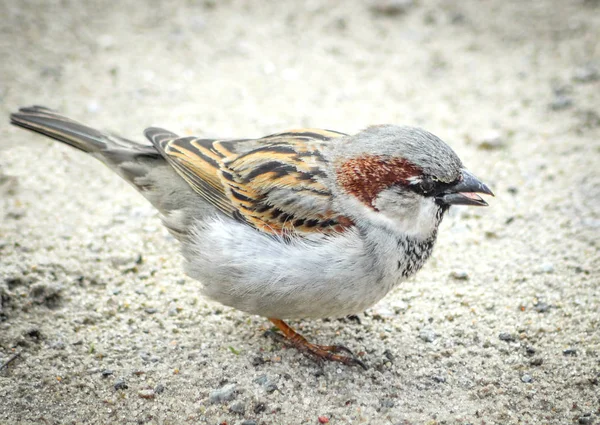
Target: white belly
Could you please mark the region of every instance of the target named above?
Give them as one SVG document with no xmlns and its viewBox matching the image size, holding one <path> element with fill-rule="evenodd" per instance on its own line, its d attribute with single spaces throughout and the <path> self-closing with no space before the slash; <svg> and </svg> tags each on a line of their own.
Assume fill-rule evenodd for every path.
<svg viewBox="0 0 600 425">
<path fill-rule="evenodd" d="M 290 242 L 261 233 L 244 224 L 227 219 L 215 218 L 197 224 L 191 241 L 184 246 L 183 253 L 187 260 L 186 270 L 190 276 L 202 282 L 202 292 L 207 296 L 223 304 L 253 314 L 282 319 L 340 317 L 360 312 L 376 303 L 404 278 L 402 274 L 406 260 L 404 251 L 400 249 L 398 239 L 387 231 L 374 235 L 365 235 L 354 229 L 335 236 L 327 237 L 316 236 L 314 240 L 297 240 Z"/>
</svg>

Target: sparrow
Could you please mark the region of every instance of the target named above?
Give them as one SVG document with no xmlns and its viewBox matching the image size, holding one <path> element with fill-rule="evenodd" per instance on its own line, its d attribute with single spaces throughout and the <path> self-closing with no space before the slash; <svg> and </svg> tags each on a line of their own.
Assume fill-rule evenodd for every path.
<svg viewBox="0 0 600 425">
<path fill-rule="evenodd" d="M 310 343 L 283 320 L 343 317 L 364 311 L 421 268 L 432 253 L 439 225 L 448 209 L 454 205 L 487 206 L 478 193 L 494 196 L 492 191 L 465 168 L 455 152 L 438 137 L 420 128 L 390 125 L 371 126 L 354 135 L 319 129 L 291 130 L 256 139 L 221 140 L 179 136 L 167 130 L 152 127 L 144 130 L 150 146 L 96 130 L 41 106 L 25 107 L 11 115 L 11 123 L 58 140 L 97 158 L 139 191 L 159 211 L 163 224 L 180 243 L 187 275 L 201 282 L 199 290 L 205 296 L 227 306 L 269 319 L 291 345 L 318 358 L 366 368 L 365 364 L 343 345 L 319 345 Z"/>
</svg>

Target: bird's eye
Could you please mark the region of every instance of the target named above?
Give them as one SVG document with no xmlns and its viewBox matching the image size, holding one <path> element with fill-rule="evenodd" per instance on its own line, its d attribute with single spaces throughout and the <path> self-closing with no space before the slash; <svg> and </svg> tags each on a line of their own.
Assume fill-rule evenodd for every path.
<svg viewBox="0 0 600 425">
<path fill-rule="evenodd" d="M 419 185 L 420 188 L 423 193 L 424 194 L 428 194 L 432 192 L 434 187 L 434 184 L 433 180 L 429 179 L 423 179 L 423 180 Z"/>
</svg>

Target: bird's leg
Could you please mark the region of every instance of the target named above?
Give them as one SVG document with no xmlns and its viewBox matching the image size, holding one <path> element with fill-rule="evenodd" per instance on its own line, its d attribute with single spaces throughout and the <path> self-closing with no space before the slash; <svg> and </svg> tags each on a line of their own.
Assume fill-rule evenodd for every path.
<svg viewBox="0 0 600 425">
<path fill-rule="evenodd" d="M 300 334 L 295 331 L 282 320 L 273 318 L 268 318 L 283 334 L 289 343 L 302 352 L 310 354 L 319 359 L 323 359 L 342 363 L 351 366 L 357 365 L 366 370 L 367 368 L 363 362 L 355 358 L 351 350 L 341 345 L 318 345 L 310 343 Z M 350 354 L 350 356 L 346 356 L 338 354 L 337 353 L 344 352 Z"/>
</svg>

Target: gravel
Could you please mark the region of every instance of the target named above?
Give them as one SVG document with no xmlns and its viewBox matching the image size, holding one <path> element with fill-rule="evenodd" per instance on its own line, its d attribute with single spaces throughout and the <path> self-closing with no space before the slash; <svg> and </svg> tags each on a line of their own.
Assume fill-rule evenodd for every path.
<svg viewBox="0 0 600 425">
<path fill-rule="evenodd" d="M 525 383 L 531 383 L 533 380 L 532 376 L 528 374 L 523 374 L 521 377 L 521 381 Z"/>
<path fill-rule="evenodd" d="M 424 329 L 419 332 L 419 338 L 424 341 L 430 343 L 435 341 L 437 335 L 436 334 L 434 330 L 430 329 Z"/>
<path fill-rule="evenodd" d="M 234 399 L 236 395 L 236 390 L 237 386 L 234 384 L 227 384 L 221 388 L 214 390 L 210 392 L 209 401 L 212 403 L 223 403 Z"/>
<path fill-rule="evenodd" d="M 246 410 L 246 408 L 245 403 L 241 401 L 237 401 L 237 402 L 232 403 L 229 409 L 232 412 L 240 415 L 244 415 Z"/>
<path fill-rule="evenodd" d="M 125 390 L 129 388 L 128 384 L 122 379 L 117 379 L 114 383 L 113 387 L 114 387 L 115 390 Z"/>
<path fill-rule="evenodd" d="M 498 338 L 503 341 L 509 342 L 513 342 L 517 339 L 516 338 L 513 334 L 507 332 L 503 332 L 498 335 Z"/>
<path fill-rule="evenodd" d="M 491 130 L 484 134 L 478 145 L 478 148 L 484 150 L 491 150 L 502 149 L 506 147 L 506 140 L 499 131 L 495 130 Z"/>
</svg>

